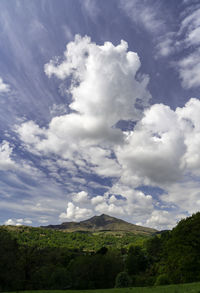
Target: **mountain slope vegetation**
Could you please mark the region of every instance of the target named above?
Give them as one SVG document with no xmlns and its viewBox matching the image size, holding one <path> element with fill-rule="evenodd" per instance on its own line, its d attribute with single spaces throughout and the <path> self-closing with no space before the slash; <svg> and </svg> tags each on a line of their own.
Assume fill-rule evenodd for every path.
<svg viewBox="0 0 200 293">
<path fill-rule="evenodd" d="M 135 234 L 130 232 L 118 231 L 112 231 L 96 232 L 94 233 L 86 231 L 68 232 L 52 229 L 37 228 L 25 226 L 1 226 L 0 230 L 3 229 L 7 231 L 12 237 L 16 239 L 19 245 L 24 245 L 32 247 L 36 246 L 41 248 L 50 247 L 54 247 L 67 248 L 73 250 L 97 251 L 99 249 L 104 246 L 109 247 L 116 248 L 127 247 L 132 244 L 137 245 L 141 245 L 148 237 L 148 235 L 139 234 Z"/>
</svg>

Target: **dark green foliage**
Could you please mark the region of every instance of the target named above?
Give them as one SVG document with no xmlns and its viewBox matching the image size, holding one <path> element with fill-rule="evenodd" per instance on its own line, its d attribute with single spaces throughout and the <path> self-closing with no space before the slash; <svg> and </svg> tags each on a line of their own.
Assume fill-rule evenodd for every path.
<svg viewBox="0 0 200 293">
<path fill-rule="evenodd" d="M 105 255 L 108 251 L 108 248 L 107 247 L 103 247 L 99 249 L 96 253 L 97 254 Z"/>
<path fill-rule="evenodd" d="M 131 280 L 132 286 L 144 286 L 159 285 L 200 281 L 200 212 L 190 217 L 183 220 L 171 231 L 162 233 L 150 238 L 144 243 L 144 237 L 128 234 L 96 233 L 98 234 L 86 233 L 66 233 L 58 231 L 38 228 L 20 227 L 0 227 L 0 291 L 17 290 L 62 289 L 88 289 L 109 288 L 114 287 L 129 286 Z M 138 239 L 142 245 L 138 246 Z"/>
<path fill-rule="evenodd" d="M 146 250 L 148 255 L 151 262 L 155 262 L 160 260 L 162 249 L 163 247 L 161 237 L 158 237 L 157 235 L 149 239 L 146 243 Z"/>
<path fill-rule="evenodd" d="M 165 248 L 167 256 L 166 261 L 167 272 L 172 282 L 174 283 L 191 282 L 200 280 L 200 212 L 190 217 L 180 221 L 178 225 L 172 230 L 170 237 L 166 244 L 166 248 Z"/>
<path fill-rule="evenodd" d="M 129 249 L 127 258 L 125 264 L 126 269 L 129 275 L 134 275 L 145 271 L 147 266 L 147 260 L 145 255 L 141 247 L 137 246 L 131 246 Z"/>
<path fill-rule="evenodd" d="M 20 255 L 19 249 L 18 246 L 16 239 L 13 239 L 9 233 L 6 230 L 2 229 L 0 231 L 0 290 L 2 290 L 17 289 L 22 288 L 23 284 L 24 274 L 23 270 L 21 268 L 21 261 L 19 261 Z"/>
<path fill-rule="evenodd" d="M 151 263 L 149 270 L 149 274 L 157 276 L 156 284 L 167 283 L 181 283 L 199 281 L 200 279 L 200 213 L 199 213 L 180 221 L 176 227 L 170 232 L 166 232 L 147 241 L 146 246 L 148 257 Z"/>
<path fill-rule="evenodd" d="M 130 286 L 131 284 L 131 279 L 127 272 L 120 272 L 117 276 L 115 282 L 115 287 L 118 288 L 125 288 Z"/>
<path fill-rule="evenodd" d="M 169 280 L 169 278 L 167 274 L 162 274 L 158 276 L 155 283 L 156 286 L 162 285 L 166 285 L 170 283 Z"/>
<path fill-rule="evenodd" d="M 92 256 L 81 256 L 71 261 L 69 265 L 68 269 L 71 273 L 71 278 L 73 281 L 72 287 L 76 289 L 81 289 L 106 288 L 110 288 L 114 287 L 114 282 L 117 274 L 123 269 L 123 265 L 122 260 L 119 254 L 115 252 L 110 252 L 104 255 L 97 254 Z"/>
<path fill-rule="evenodd" d="M 44 289 L 50 289 L 48 288 L 55 289 L 66 289 L 71 288 L 72 284 L 71 283 L 70 275 L 66 268 L 65 267 L 57 266 L 59 267 L 53 266 L 41 266 L 43 267 L 37 269 L 32 275 L 32 286 L 30 287 L 37 289 L 37 288 Z"/>
</svg>

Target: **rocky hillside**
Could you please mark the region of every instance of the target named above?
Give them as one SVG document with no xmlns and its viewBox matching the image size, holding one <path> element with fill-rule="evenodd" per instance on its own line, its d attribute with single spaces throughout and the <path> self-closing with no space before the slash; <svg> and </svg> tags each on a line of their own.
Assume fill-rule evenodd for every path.
<svg viewBox="0 0 200 293">
<path fill-rule="evenodd" d="M 44 226 L 41 228 L 45 228 L 61 230 L 68 232 L 77 231 L 101 232 L 104 231 L 111 231 L 115 232 L 120 231 L 127 232 L 131 232 L 135 234 L 144 234 L 149 235 L 154 233 L 158 231 L 157 230 L 150 228 L 144 227 L 129 223 L 123 220 L 103 214 L 99 216 L 95 216 L 87 220 L 86 220 L 79 222 L 65 222 L 59 225 L 52 225 Z"/>
</svg>

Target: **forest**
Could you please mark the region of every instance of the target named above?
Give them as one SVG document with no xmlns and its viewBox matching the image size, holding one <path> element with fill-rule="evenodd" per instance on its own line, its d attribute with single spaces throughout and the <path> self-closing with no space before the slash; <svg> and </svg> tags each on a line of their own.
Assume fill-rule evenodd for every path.
<svg viewBox="0 0 200 293">
<path fill-rule="evenodd" d="M 167 231 L 148 237 L 125 234 L 124 235 L 108 233 L 97 234 L 72 232 L 74 233 L 69 233 L 39 228 L 3 226 L 0 229 L 0 291 L 24 290 L 55 289 L 90 289 L 137 286 L 147 286 L 186 283 L 200 281 L 200 212 L 189 217 L 180 221 L 172 231 Z"/>
</svg>

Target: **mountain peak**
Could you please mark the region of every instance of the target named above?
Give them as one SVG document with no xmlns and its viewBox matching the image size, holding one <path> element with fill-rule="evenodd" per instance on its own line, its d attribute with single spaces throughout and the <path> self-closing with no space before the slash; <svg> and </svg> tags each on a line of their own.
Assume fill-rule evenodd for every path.
<svg viewBox="0 0 200 293">
<path fill-rule="evenodd" d="M 102 214 L 98 217 L 106 217 L 104 216 L 111 217 L 105 214 Z"/>
<path fill-rule="evenodd" d="M 118 219 L 116 218 L 115 218 L 106 214 L 101 214 L 100 216 L 96 216 L 96 217 L 108 219 Z"/>
<path fill-rule="evenodd" d="M 107 231 L 114 232 L 112 231 L 118 232 L 116 231 L 123 232 L 130 232 L 136 234 L 142 234 L 149 235 L 154 233 L 158 231 L 157 230 L 132 224 L 120 219 L 110 216 L 106 214 L 102 214 L 98 216 L 93 216 L 92 218 L 78 222 L 65 222 L 59 225 L 51 225 L 43 227 L 44 228 L 48 228 L 62 230 L 68 232 L 79 231 L 96 232 Z"/>
</svg>

